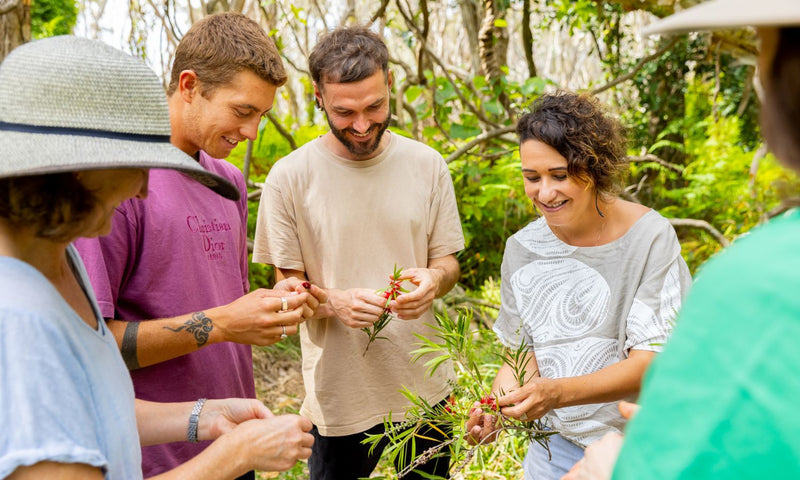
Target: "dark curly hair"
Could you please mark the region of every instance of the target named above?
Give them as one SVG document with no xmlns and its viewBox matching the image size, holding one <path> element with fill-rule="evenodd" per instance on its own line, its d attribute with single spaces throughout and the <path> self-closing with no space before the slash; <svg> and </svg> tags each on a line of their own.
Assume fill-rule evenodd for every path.
<svg viewBox="0 0 800 480">
<path fill-rule="evenodd" d="M 537 140 L 550 146 L 567 159 L 567 173 L 589 183 L 597 194 L 605 196 L 615 196 L 620 192 L 622 179 L 627 166 L 626 153 L 627 140 L 622 125 L 610 115 L 596 98 L 586 94 L 580 94 L 564 91 L 541 96 L 533 104 L 530 111 L 519 119 L 517 129 L 521 144 L 528 140 Z"/>
<path fill-rule="evenodd" d="M 97 202 L 96 197 L 81 184 L 71 172 L 28 176 L 0 178 L 0 216 L 13 226 L 24 227 L 32 227 L 37 236 L 57 241 L 71 241 L 84 233 L 85 223 L 90 213 L 95 209 Z"/>
</svg>

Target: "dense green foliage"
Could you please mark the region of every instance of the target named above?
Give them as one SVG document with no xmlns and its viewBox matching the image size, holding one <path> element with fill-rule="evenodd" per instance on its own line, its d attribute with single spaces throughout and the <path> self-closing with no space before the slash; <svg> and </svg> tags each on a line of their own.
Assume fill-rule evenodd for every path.
<svg viewBox="0 0 800 480">
<path fill-rule="evenodd" d="M 33 38 L 41 38 L 61 35 L 70 34 L 77 21 L 78 5 L 75 0 L 36 0 L 31 3 L 31 31 Z"/>
<path fill-rule="evenodd" d="M 781 168 L 773 156 L 768 155 L 760 161 L 756 175 L 751 178 L 750 169 L 758 144 L 753 141 L 753 125 L 749 116 L 739 117 L 725 103 L 713 101 L 713 81 L 695 76 L 687 80 L 681 103 L 685 106 L 649 144 L 638 144 L 634 134 L 630 146 L 631 155 L 643 151 L 663 158 L 662 153 L 669 149 L 672 160 L 679 159 L 680 172 L 653 162 L 635 162 L 630 167 L 630 187 L 626 196 L 658 209 L 666 217 L 703 219 L 731 240 L 766 219 L 766 214 L 784 199 L 796 193 L 800 184 L 795 175 Z M 536 213 L 523 191 L 517 150 L 514 141 L 501 138 L 497 141 L 477 146 L 470 152 L 455 159 L 449 164 L 455 185 L 467 246 L 459 255 L 462 272 L 461 282 L 469 289 L 477 289 L 490 278 L 498 278 L 505 239 L 536 217 Z M 447 156 L 454 151 L 454 138 L 473 139 L 481 130 L 472 126 L 476 121 L 475 114 L 462 112 L 457 118 L 443 114 L 436 128 L 426 128 L 424 141 Z M 269 123 L 255 145 L 251 179 L 262 182 L 270 165 L 290 151 L 289 143 Z M 705 230 L 679 229 L 685 256 L 693 271 L 721 246 Z M 510 99 L 520 105 L 527 104 L 539 94 L 547 83 L 536 78 L 524 85 L 506 84 Z M 295 130 L 295 141 L 300 145 L 325 131 L 325 126 L 309 126 Z M 452 107 L 436 107 L 420 97 L 414 98 L 420 118 Z M 442 82 L 435 97 L 444 104 L 454 101 L 453 85 Z M 256 278 L 271 274 L 270 270 L 262 266 L 255 266 L 252 273 L 254 285 L 270 284 Z M 626 122 L 647 122 L 645 115 L 623 115 Z M 257 202 L 251 202 L 250 232 L 254 229 Z M 674 132 L 680 132 L 680 142 L 672 139 Z M 635 132 L 638 125 L 628 123 L 630 131 Z M 473 95 L 471 89 L 465 88 L 464 95 Z M 244 154 L 241 147 L 235 154 Z"/>
<path fill-rule="evenodd" d="M 623 197 L 653 207 L 669 218 L 699 220 L 731 240 L 767 219 L 771 211 L 800 190 L 796 176 L 783 170 L 771 155 L 759 158 L 762 142 L 758 126 L 758 104 L 753 84 L 752 59 L 743 61 L 702 35 L 658 39 L 652 47 L 664 51 L 645 63 L 639 54 L 630 53 L 641 40 L 626 24 L 629 14 L 619 3 L 609 2 L 552 0 L 533 7 L 542 20 L 533 27 L 543 31 L 555 25 L 572 35 L 590 33 L 603 73 L 584 88 L 600 88 L 601 97 L 626 125 L 629 135 L 629 152 L 634 160 Z M 537 216 L 523 190 L 514 127 L 517 118 L 540 94 L 560 87 L 555 82 L 539 76 L 515 81 L 503 64 L 494 75 L 449 71 L 436 62 L 422 63 L 418 78 L 402 65 L 391 65 L 395 75 L 393 93 L 394 131 L 418 139 L 438 150 L 448 161 L 453 178 L 467 246 L 458 256 L 462 270 L 461 284 L 473 292 L 492 279 L 497 280 L 505 239 Z M 306 108 L 295 113 L 303 118 L 286 115 L 278 120 L 289 129 L 297 146 L 326 131 L 325 119 L 313 108 L 311 84 L 305 78 L 301 81 Z M 292 149 L 271 123 L 266 123 L 254 149 L 250 180 L 260 182 L 273 163 Z M 722 245 L 707 229 L 686 226 L 677 228 L 687 260 L 693 272 Z M 391 16 L 386 28 L 397 30 L 403 42 L 390 48 L 419 49 L 420 38 Z M 270 284 L 271 269 L 256 265 L 252 275 L 254 285 Z M 519 7 L 516 2 L 494 2 L 498 12 L 506 14 Z M 600 86 L 628 73 L 628 79 L 608 89 Z M 308 21 L 309 11 L 291 10 Z M 505 27 L 508 22 L 498 18 L 494 26 Z M 251 234 L 255 216 L 255 204 L 251 210 Z M 418 13 L 409 21 L 422 21 Z"/>
</svg>

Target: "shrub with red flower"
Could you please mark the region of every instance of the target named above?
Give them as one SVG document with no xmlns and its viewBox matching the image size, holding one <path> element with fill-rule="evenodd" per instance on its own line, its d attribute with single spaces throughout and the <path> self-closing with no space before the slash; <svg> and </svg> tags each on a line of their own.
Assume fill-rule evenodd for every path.
<svg viewBox="0 0 800 480">
<path fill-rule="evenodd" d="M 458 378 L 450 384 L 453 393 L 445 401 L 433 405 L 405 387 L 400 391 L 412 404 L 400 421 L 393 421 L 391 414 L 384 420 L 385 433 L 368 436 L 367 442 L 374 445 L 388 441 L 386 451 L 392 463 L 399 459 L 401 464 L 409 463 L 398 472 L 398 478 L 402 478 L 423 463 L 443 455 L 447 451 L 452 459 L 450 475 L 455 477 L 476 455 L 481 456 L 481 447 L 492 449 L 485 444 L 502 432 L 535 442 L 548 450 L 548 437 L 557 432 L 546 425 L 539 419 L 523 421 L 503 414 L 491 389 L 491 376 L 497 369 L 495 361 L 479 357 L 482 348 L 476 342 L 495 342 L 491 330 L 481 329 L 473 330 L 471 310 L 464 310 L 454 319 L 445 314 L 436 315 L 436 340 L 419 335 L 420 345 L 414 352 L 414 361 L 424 361 L 431 375 L 446 362 L 453 363 Z M 495 417 L 495 431 L 476 445 L 469 443 L 466 429 L 469 418 L 476 408 Z M 446 438 L 443 442 L 422 452 L 416 452 L 404 458 L 399 457 L 409 446 L 413 452 L 415 439 L 424 437 L 431 428 L 439 432 Z M 516 360 L 524 357 L 529 348 L 523 344 L 515 351 L 502 353 L 500 357 L 511 366 L 517 381 L 526 378 L 526 365 Z"/>
<path fill-rule="evenodd" d="M 401 278 L 403 268 L 398 268 L 395 264 L 390 281 L 389 286 L 376 292 L 381 295 L 386 299 L 383 311 L 378 320 L 370 327 L 365 327 L 361 329 L 369 336 L 363 355 L 366 355 L 371 343 L 378 339 L 387 339 L 386 337 L 378 336 L 379 332 L 387 326 L 393 317 L 390 306 L 392 301 L 396 299 L 399 295 L 408 291 L 401 286 L 402 282 Z"/>
</svg>

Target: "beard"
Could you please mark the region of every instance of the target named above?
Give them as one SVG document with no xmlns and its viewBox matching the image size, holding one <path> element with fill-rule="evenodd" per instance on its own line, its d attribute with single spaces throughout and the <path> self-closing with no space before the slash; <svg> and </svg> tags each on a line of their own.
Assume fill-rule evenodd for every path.
<svg viewBox="0 0 800 480">
<path fill-rule="evenodd" d="M 387 112 L 387 117 L 381 124 L 373 123 L 367 131 L 368 134 L 377 131 L 374 137 L 366 142 L 361 142 L 353 141 L 346 135 L 348 131 L 353 134 L 358 132 L 350 128 L 342 129 L 337 128 L 332 124 L 326 110 L 326 118 L 332 133 L 347 149 L 353 156 L 359 159 L 365 159 L 370 157 L 378 148 L 383 135 L 390 124 L 391 112 Z"/>
</svg>

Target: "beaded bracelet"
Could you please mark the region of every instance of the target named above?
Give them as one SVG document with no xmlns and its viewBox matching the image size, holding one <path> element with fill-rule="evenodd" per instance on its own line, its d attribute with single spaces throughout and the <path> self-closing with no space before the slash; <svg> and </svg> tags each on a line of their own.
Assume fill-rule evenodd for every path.
<svg viewBox="0 0 800 480">
<path fill-rule="evenodd" d="M 198 430 L 199 415 L 207 398 L 200 398 L 195 403 L 189 417 L 189 422 L 187 434 L 187 439 L 189 442 L 196 443 L 198 442 L 197 434 Z"/>
</svg>

